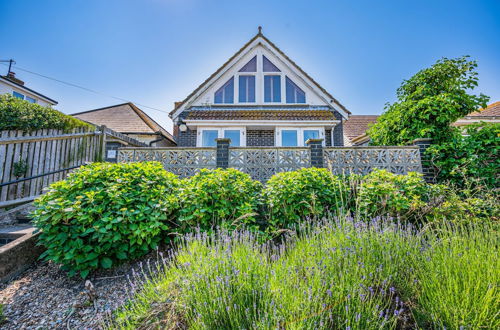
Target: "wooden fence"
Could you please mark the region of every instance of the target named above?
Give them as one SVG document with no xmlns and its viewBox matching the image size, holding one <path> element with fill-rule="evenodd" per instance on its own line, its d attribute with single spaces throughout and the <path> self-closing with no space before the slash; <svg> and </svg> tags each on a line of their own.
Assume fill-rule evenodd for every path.
<svg viewBox="0 0 500 330">
<path fill-rule="evenodd" d="M 0 138 L 0 208 L 9 206 L 32 200 L 42 193 L 43 189 L 53 182 L 61 180 L 73 169 L 87 163 L 102 159 L 104 140 L 102 132 L 79 128 L 68 133 L 60 130 L 45 129 L 31 132 L 15 131 L 2 131 Z"/>
</svg>

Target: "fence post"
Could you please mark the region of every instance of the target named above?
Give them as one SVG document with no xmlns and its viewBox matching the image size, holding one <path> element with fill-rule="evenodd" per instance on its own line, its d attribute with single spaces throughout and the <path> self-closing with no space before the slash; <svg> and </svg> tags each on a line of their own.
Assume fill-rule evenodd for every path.
<svg viewBox="0 0 500 330">
<path fill-rule="evenodd" d="M 229 149 L 230 141 L 232 141 L 228 138 L 217 138 L 216 141 L 217 145 L 216 156 L 216 167 L 219 168 L 224 168 L 224 169 L 228 168 L 229 162 Z"/>
<path fill-rule="evenodd" d="M 425 181 L 429 183 L 436 183 L 435 170 L 431 163 L 431 157 L 426 152 L 427 148 L 431 146 L 432 142 L 432 138 L 421 138 L 413 140 L 413 145 L 418 146 L 419 148 L 422 167 L 422 172 L 424 176 Z"/>
<path fill-rule="evenodd" d="M 101 130 L 100 142 L 101 152 L 101 159 L 98 161 L 104 162 L 106 159 L 106 127 L 105 125 L 101 125 L 99 129 Z"/>
<path fill-rule="evenodd" d="M 310 149 L 310 163 L 311 167 L 323 168 L 324 166 L 323 145 L 323 139 L 308 139 L 306 142 Z"/>
</svg>

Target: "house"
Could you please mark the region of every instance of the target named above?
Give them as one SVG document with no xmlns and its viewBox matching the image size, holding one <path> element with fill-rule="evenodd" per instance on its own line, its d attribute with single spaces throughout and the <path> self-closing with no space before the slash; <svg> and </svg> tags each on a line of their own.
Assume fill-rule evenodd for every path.
<svg viewBox="0 0 500 330">
<path fill-rule="evenodd" d="M 480 122 L 493 123 L 500 123 L 500 100 L 487 106 L 486 108 L 473 112 L 466 116 L 458 120 L 454 124 L 454 126 L 463 126 L 471 124 Z"/>
<path fill-rule="evenodd" d="M 181 102 L 176 102 L 174 110 L 170 114 L 174 124 L 174 136 L 179 147 L 214 147 L 216 138 L 231 138 L 231 146 L 304 146 L 308 138 L 322 138 L 325 146 L 343 146 L 343 123 L 351 114 L 344 106 L 314 80 L 273 43 L 263 35 L 259 26 L 259 32 L 252 38 L 224 64 Z"/>
<path fill-rule="evenodd" d="M 72 116 L 95 125 L 100 126 L 104 125 L 108 128 L 154 147 L 168 147 L 177 145 L 172 135 L 150 117 L 143 111 L 131 102 L 100 108 L 72 114 Z M 107 145 L 108 149 L 112 147 L 118 148 L 123 142 L 118 141 L 110 142 L 117 145 Z"/>
<path fill-rule="evenodd" d="M 43 106 L 52 106 L 57 104 L 58 102 L 48 97 L 25 86 L 24 82 L 16 77 L 14 72 L 10 71 L 4 76 L 0 76 L 0 94 L 9 94 L 13 96 L 30 102 L 39 104 Z"/>
<path fill-rule="evenodd" d="M 377 121 L 378 115 L 351 115 L 348 120 L 344 122 L 343 128 L 344 136 L 344 146 L 363 146 L 368 145 L 370 139 L 366 133 L 369 126 Z"/>
</svg>

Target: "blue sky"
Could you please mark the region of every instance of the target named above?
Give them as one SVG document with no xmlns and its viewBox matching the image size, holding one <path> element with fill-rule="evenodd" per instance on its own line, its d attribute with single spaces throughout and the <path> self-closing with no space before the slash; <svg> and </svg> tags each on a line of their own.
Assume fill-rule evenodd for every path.
<svg viewBox="0 0 500 330">
<path fill-rule="evenodd" d="M 259 1 L 146 0 L 138 1 L 116 0 L 48 0 L 44 1 L 0 0 L 0 59 L 15 59 L 19 67 L 115 96 L 169 112 L 175 101 L 182 100 L 256 33 L 258 25 L 262 25 L 264 34 L 287 54 L 354 114 L 380 114 L 386 102 L 394 102 L 396 89 L 402 81 L 442 57 L 469 55 L 479 63 L 480 86 L 476 91 L 491 96 L 491 101 L 500 101 L 500 0 L 442 1 L 438 0 L 400 1 Z M 115 104 L 121 101 L 67 86 L 14 69 L 27 86 L 59 101 L 58 109 L 67 114 Z M 166 113 L 142 107 L 150 115 L 170 130 L 171 122 Z M 0 75 L 7 72 L 6 66 L 0 66 Z"/>
</svg>

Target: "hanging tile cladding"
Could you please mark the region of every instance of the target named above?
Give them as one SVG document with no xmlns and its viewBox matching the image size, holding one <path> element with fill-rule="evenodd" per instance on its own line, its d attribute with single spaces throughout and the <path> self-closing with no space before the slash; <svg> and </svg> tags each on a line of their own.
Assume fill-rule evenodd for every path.
<svg viewBox="0 0 500 330">
<path fill-rule="evenodd" d="M 262 147 L 273 146 L 275 145 L 274 141 L 274 137 L 275 131 L 273 130 L 247 130 L 246 133 L 246 138 L 247 146 L 255 146 Z"/>
</svg>

